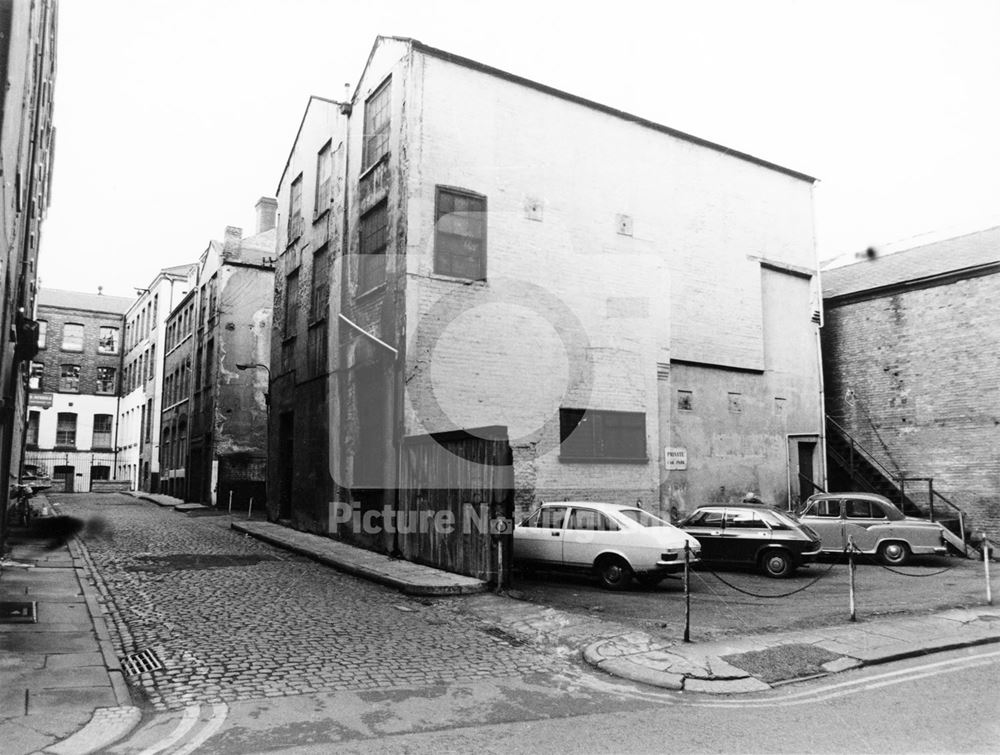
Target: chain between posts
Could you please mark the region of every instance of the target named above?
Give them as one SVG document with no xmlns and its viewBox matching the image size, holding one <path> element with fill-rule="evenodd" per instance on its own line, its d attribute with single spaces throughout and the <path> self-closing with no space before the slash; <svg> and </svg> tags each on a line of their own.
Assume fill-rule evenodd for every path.
<svg viewBox="0 0 1000 755">
<path fill-rule="evenodd" d="M 709 567 L 705 567 L 708 572 L 725 585 L 736 591 L 749 596 L 767 599 L 782 598 L 790 596 L 803 591 L 811 587 L 828 574 L 836 564 L 835 562 L 830 564 L 828 568 L 813 579 L 808 584 L 785 593 L 775 594 L 764 594 L 756 593 L 741 588 L 729 582 Z"/>
<path fill-rule="evenodd" d="M 859 549 L 851 543 L 850 547 L 853 553 L 855 553 L 866 559 L 866 562 L 880 567 L 892 573 L 902 576 L 917 578 L 922 578 L 936 576 L 945 573 L 954 569 L 954 566 L 945 567 L 939 570 L 930 573 L 918 574 L 903 572 L 881 563 Z"/>
</svg>

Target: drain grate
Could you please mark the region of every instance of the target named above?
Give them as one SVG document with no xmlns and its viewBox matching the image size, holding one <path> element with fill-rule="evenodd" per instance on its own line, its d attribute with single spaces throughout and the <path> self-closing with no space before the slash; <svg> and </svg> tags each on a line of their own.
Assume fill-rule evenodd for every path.
<svg viewBox="0 0 1000 755">
<path fill-rule="evenodd" d="M 13 623 L 37 623 L 37 604 L 33 601 L 28 601 L 24 602 L 0 602 L 0 623 L 8 624 Z"/>
<path fill-rule="evenodd" d="M 126 656 L 121 662 L 126 675 L 131 676 L 136 676 L 144 673 L 163 669 L 163 664 L 152 650 L 145 650 L 138 653 Z"/>
</svg>

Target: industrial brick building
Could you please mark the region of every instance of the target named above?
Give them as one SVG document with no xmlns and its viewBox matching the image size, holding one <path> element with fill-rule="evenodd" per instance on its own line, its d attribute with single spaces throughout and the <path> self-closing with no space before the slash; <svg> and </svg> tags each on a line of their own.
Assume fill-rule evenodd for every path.
<svg viewBox="0 0 1000 755">
<path fill-rule="evenodd" d="M 267 392 L 274 279 L 275 233 L 275 199 L 263 198 L 257 204 L 257 226 L 255 235 L 244 238 L 239 227 L 227 227 L 223 241 L 211 241 L 190 273 L 187 295 L 175 305 L 164 324 L 163 377 L 160 437 L 160 492 L 209 505 L 223 504 L 246 510 L 252 499 L 264 506 L 267 450 Z"/>
<path fill-rule="evenodd" d="M 8 506 L 12 486 L 20 479 L 27 419 L 27 386 L 29 365 L 36 352 L 37 329 L 34 321 L 41 226 L 49 204 L 54 140 L 52 114 L 56 67 L 56 35 L 58 3 L 54 0 L 1 0 L 0 5 L 0 68 L 5 86 L 0 94 L 0 159 L 3 169 L 3 192 L 0 201 L 0 226 L 3 232 L 0 248 L 0 284 L 3 288 L 0 304 L 0 558 L 3 554 L 8 530 Z"/>
<path fill-rule="evenodd" d="M 125 315 L 121 392 L 116 479 L 128 480 L 132 489 L 150 492 L 158 490 L 161 401 L 163 384 L 162 356 L 164 352 L 166 317 L 188 291 L 188 279 L 194 266 L 190 264 L 162 269 L 145 289 L 138 289 L 139 297 Z"/>
<path fill-rule="evenodd" d="M 117 421 L 122 344 L 123 316 L 133 303 L 127 298 L 41 288 L 38 295 L 39 350 L 31 364 L 25 463 L 36 465 L 50 475 L 58 489 L 68 492 L 90 491 L 94 482 L 113 479 L 117 438 Z"/>
<path fill-rule="evenodd" d="M 933 500 L 936 515 L 953 516 L 955 505 L 968 515 L 967 529 L 985 530 L 994 540 L 1000 537 L 1000 337 L 996 324 L 996 302 L 1000 300 L 1000 226 L 888 254 L 823 273 L 825 317 L 823 341 L 828 413 L 835 425 L 830 428 L 831 485 L 838 490 L 878 482 L 851 476 L 843 435 L 855 441 L 854 455 L 868 460 L 864 470 L 886 478 L 927 515 Z"/>
<path fill-rule="evenodd" d="M 280 181 L 272 391 L 270 515 L 292 525 L 477 576 L 495 574 L 489 538 L 467 526 L 497 513 L 513 517 L 545 499 L 584 498 L 635 503 L 671 519 L 704 502 L 738 500 L 751 490 L 782 506 L 824 484 L 812 177 L 407 39 L 378 38 L 350 103 L 311 98 Z M 458 533 L 391 532 L 385 515 L 418 514 L 447 511 Z M 373 529 L 339 516 L 345 508 L 365 514 Z"/>
</svg>

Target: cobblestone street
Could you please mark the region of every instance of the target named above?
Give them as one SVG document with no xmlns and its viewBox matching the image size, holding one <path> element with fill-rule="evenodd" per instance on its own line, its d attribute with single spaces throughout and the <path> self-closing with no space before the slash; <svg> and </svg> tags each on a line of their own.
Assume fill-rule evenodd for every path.
<svg viewBox="0 0 1000 755">
<path fill-rule="evenodd" d="M 123 495 L 79 495 L 50 497 L 66 513 L 89 521 L 82 536 L 110 614 L 116 648 L 122 656 L 148 650 L 155 652 L 165 668 L 130 678 L 157 710 L 176 710 L 193 703 L 216 703 L 319 692 L 444 684 L 456 681 L 515 676 L 554 669 L 560 658 L 490 631 L 490 625 L 456 610 L 458 598 L 416 599 L 283 552 L 230 530 L 228 516 L 189 516 Z"/>
</svg>

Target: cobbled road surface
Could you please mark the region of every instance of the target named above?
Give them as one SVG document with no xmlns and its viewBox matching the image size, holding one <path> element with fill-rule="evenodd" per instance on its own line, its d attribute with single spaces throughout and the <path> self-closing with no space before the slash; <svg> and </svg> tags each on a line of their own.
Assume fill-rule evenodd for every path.
<svg viewBox="0 0 1000 755">
<path fill-rule="evenodd" d="M 156 710 L 177 710 L 193 703 L 216 703 L 334 691 L 430 685 L 551 671 L 566 660 L 497 635 L 486 622 L 455 609 L 461 598 L 415 599 L 284 552 L 230 530 L 228 516 L 189 516 L 124 495 L 113 494 L 50 496 L 64 513 L 88 520 L 82 536 L 113 626 L 112 636 L 122 657 L 152 649 L 165 668 L 129 678 Z"/>
</svg>

